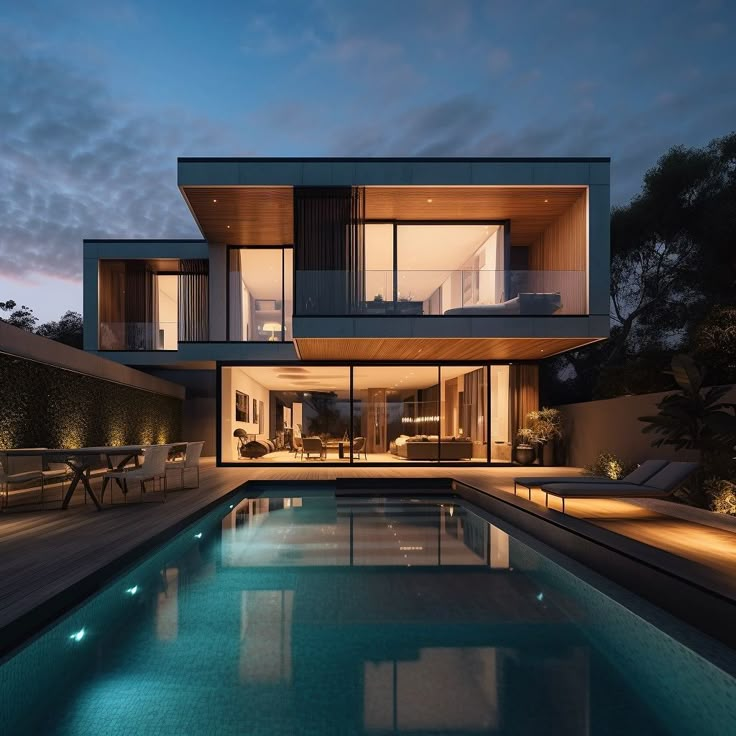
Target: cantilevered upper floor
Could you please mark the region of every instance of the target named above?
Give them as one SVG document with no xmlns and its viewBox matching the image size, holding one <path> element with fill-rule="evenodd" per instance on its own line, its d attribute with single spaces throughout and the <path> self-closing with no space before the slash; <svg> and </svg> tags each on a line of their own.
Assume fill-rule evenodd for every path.
<svg viewBox="0 0 736 736">
<path fill-rule="evenodd" d="M 250 343 L 291 343 L 301 359 L 536 359 L 608 336 L 609 290 L 609 159 L 385 159 L 181 158 L 178 167 L 179 188 L 204 238 L 198 245 L 179 246 L 147 247 L 145 259 L 130 245 L 86 245 L 85 299 L 97 298 L 95 322 L 97 343 L 89 349 L 114 350 L 181 350 L 184 343 L 240 344 L 245 358 Z M 171 336 L 159 323 L 176 321 L 176 347 Z M 163 318 L 161 304 L 171 306 Z"/>
</svg>

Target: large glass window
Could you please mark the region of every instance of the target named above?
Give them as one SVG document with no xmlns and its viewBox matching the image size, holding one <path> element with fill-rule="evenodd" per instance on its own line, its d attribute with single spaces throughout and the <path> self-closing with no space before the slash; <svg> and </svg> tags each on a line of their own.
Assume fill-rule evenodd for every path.
<svg viewBox="0 0 736 736">
<path fill-rule="evenodd" d="M 294 366 L 260 366 L 226 367 L 222 368 L 222 460 L 228 462 L 267 462 L 350 461 L 350 367 Z"/>
<path fill-rule="evenodd" d="M 412 460 L 438 461 L 439 405 L 439 376 L 437 366 L 397 365 L 393 366 L 356 366 L 353 370 L 353 412 L 360 434 L 354 456 L 356 461 L 361 459 L 378 462 L 404 462 Z"/>
<path fill-rule="evenodd" d="M 449 310 L 497 304 L 507 299 L 504 227 L 498 224 L 413 224 L 367 223 L 365 230 L 365 300 L 363 312 L 440 315 Z"/>
<path fill-rule="evenodd" d="M 230 248 L 229 263 L 229 339 L 235 341 L 262 342 L 278 342 L 291 339 L 291 314 L 293 310 L 293 249 L 262 247 Z"/>
<path fill-rule="evenodd" d="M 247 463 L 364 462 L 411 464 L 422 462 L 483 463 L 488 462 L 511 463 L 513 437 L 524 416 L 538 403 L 534 366 L 492 366 L 484 365 L 418 365 L 412 364 L 336 366 L 293 364 L 277 366 L 223 366 L 221 379 L 222 461 Z M 517 401 L 511 401 L 513 391 L 518 393 Z"/>
<path fill-rule="evenodd" d="M 201 259 L 133 259 L 127 260 L 101 260 L 99 264 L 98 312 L 99 316 L 99 350 L 177 350 L 179 342 L 205 342 L 209 336 L 208 313 L 208 261 Z"/>
<path fill-rule="evenodd" d="M 442 429 L 440 447 L 440 459 L 457 461 L 466 460 L 486 461 L 488 452 L 487 419 L 487 366 L 441 366 L 441 419 Z"/>
</svg>

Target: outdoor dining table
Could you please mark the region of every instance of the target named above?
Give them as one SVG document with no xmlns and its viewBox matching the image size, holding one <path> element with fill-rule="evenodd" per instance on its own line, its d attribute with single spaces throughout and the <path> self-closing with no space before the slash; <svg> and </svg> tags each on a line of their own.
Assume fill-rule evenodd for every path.
<svg viewBox="0 0 736 736">
<path fill-rule="evenodd" d="M 93 458 L 105 457 L 109 470 L 122 470 L 132 459 L 136 459 L 151 444 L 139 445 L 89 447 L 60 449 L 35 449 L 3 450 L 3 454 L 14 456 L 51 458 L 65 463 L 72 472 L 71 482 L 62 502 L 61 509 L 67 509 L 71 499 L 77 487 L 80 482 L 98 510 L 102 510 L 102 504 L 90 484 L 90 473 L 93 463 Z M 103 495 L 109 479 L 104 479 L 102 490 Z"/>
</svg>

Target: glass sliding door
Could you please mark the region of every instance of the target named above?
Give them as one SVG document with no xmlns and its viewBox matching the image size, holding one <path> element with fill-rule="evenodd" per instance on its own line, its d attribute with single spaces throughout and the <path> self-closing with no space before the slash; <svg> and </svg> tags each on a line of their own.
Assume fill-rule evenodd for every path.
<svg viewBox="0 0 736 736">
<path fill-rule="evenodd" d="M 511 396 L 512 377 L 509 366 L 428 364 L 314 365 L 296 363 L 281 365 L 224 366 L 221 370 L 221 458 L 223 462 L 300 463 L 309 461 L 347 463 L 467 463 L 510 462 L 514 420 Z"/>
<path fill-rule="evenodd" d="M 511 404 L 510 399 L 510 374 L 511 366 L 505 365 L 493 365 L 490 370 L 491 376 L 491 420 L 490 424 L 491 432 L 491 462 L 498 462 L 507 463 L 512 461 Z"/>
<path fill-rule="evenodd" d="M 244 247 L 229 249 L 229 341 L 278 342 L 291 339 L 291 314 L 293 310 L 293 250 L 279 247 Z"/>
<path fill-rule="evenodd" d="M 159 274 L 156 278 L 157 284 L 157 307 L 158 319 L 157 328 L 158 332 L 156 350 L 176 350 L 178 346 L 179 317 L 179 294 L 179 274 Z"/>
<path fill-rule="evenodd" d="M 290 365 L 274 366 L 223 366 L 221 376 L 221 420 L 222 440 L 221 457 L 223 462 L 261 463 L 350 462 L 350 368 L 346 366 L 335 367 Z"/>
<path fill-rule="evenodd" d="M 441 426 L 440 459 L 446 461 L 472 461 L 486 462 L 488 454 L 487 415 L 487 366 L 441 366 Z"/>
<path fill-rule="evenodd" d="M 461 224 L 444 223 L 440 224 L 398 224 L 396 246 L 397 308 L 401 313 L 432 315 L 441 315 L 451 309 L 495 304 L 504 300 L 505 241 L 503 227 L 498 224 Z"/>
<path fill-rule="evenodd" d="M 389 462 L 409 463 L 413 461 L 436 462 L 438 458 L 439 424 L 439 398 L 438 367 L 401 364 L 389 366 L 355 366 L 353 370 L 353 419 L 355 436 L 353 454 L 354 461 Z"/>
</svg>

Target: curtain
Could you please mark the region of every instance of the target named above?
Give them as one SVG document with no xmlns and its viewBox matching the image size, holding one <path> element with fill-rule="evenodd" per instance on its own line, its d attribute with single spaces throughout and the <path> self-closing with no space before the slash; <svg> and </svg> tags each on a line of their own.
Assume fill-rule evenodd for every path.
<svg viewBox="0 0 736 736">
<path fill-rule="evenodd" d="M 517 433 L 519 429 L 525 426 L 527 413 L 539 409 L 539 382 L 537 365 L 514 365 L 509 368 L 509 422 L 512 444 L 515 448 L 517 441 Z"/>
<path fill-rule="evenodd" d="M 180 264 L 178 303 L 179 320 L 178 327 L 178 341 L 183 342 L 200 342 L 209 340 L 208 297 L 208 261 L 201 259 L 181 259 Z"/>
<path fill-rule="evenodd" d="M 230 281 L 229 286 L 229 332 L 228 339 L 234 341 L 242 341 L 245 339 L 243 326 L 243 301 L 242 260 L 241 256 L 242 252 L 240 249 L 230 249 L 229 277 Z"/>
<path fill-rule="evenodd" d="M 346 314 L 351 304 L 362 299 L 364 295 L 363 275 L 365 218 L 364 213 L 364 189 L 359 187 L 294 187 L 295 254 L 297 274 L 295 311 L 299 314 Z"/>
<path fill-rule="evenodd" d="M 100 260 L 98 275 L 98 296 L 99 350 L 124 350 L 126 345 L 125 338 L 125 265 L 124 261 Z"/>
<path fill-rule="evenodd" d="M 486 368 L 480 368 L 464 375 L 463 394 L 463 405 L 460 413 L 464 435 L 475 442 L 487 443 L 486 421 L 487 391 Z"/>
<path fill-rule="evenodd" d="M 125 330 L 126 334 L 125 349 L 134 350 L 155 350 L 157 346 L 157 311 L 158 303 L 155 274 L 147 262 L 133 260 L 125 262 Z"/>
</svg>

